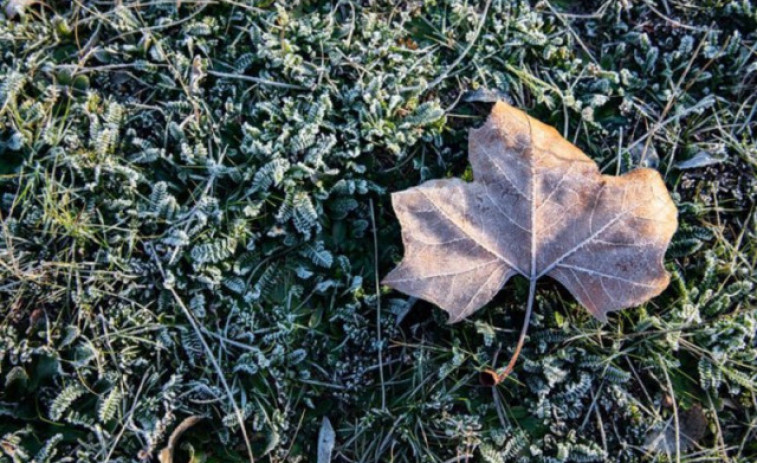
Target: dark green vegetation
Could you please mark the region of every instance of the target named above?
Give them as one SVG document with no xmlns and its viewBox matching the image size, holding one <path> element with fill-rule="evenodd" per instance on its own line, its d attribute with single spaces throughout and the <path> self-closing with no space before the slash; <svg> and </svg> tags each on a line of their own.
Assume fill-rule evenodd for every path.
<svg viewBox="0 0 757 463">
<path fill-rule="evenodd" d="M 154 460 L 179 422 L 192 414 L 206 417 L 179 441 L 175 461 L 248 462 L 248 444 L 257 461 L 315 461 L 320 420 L 328 416 L 337 434 L 333 461 L 540 461 L 754 461 L 757 455 L 755 266 L 757 262 L 755 219 L 757 12 L 749 1 L 490 1 L 381 2 L 61 1 L 5 1 L 10 18 L 0 20 L 0 462 Z M 674 280 L 663 294 L 645 306 L 620 312 L 600 326 L 555 283 L 541 281 L 529 338 L 513 376 L 494 389 L 479 385 L 478 372 L 508 359 L 520 328 L 528 285 L 517 279 L 469 321 L 447 326 L 441 310 L 376 286 L 402 254 L 398 225 L 389 205 L 389 193 L 437 177 L 467 175 L 467 129 L 480 123 L 488 107 L 462 98 L 479 87 L 496 91 L 558 129 L 611 174 L 642 164 L 660 169 L 678 205 L 681 225 L 665 262 Z"/>
</svg>

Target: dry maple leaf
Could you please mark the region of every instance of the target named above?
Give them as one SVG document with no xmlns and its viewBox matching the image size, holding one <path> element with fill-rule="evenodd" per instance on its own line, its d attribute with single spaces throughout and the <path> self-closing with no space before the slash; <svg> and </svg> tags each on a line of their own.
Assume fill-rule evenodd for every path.
<svg viewBox="0 0 757 463">
<path fill-rule="evenodd" d="M 545 275 L 557 280 L 599 320 L 605 321 L 607 312 L 637 305 L 659 294 L 669 284 L 669 276 L 663 266 L 664 253 L 677 226 L 677 211 L 658 172 L 647 168 L 639 168 L 621 176 L 602 176 L 596 164 L 579 149 L 560 136 L 557 131 L 504 102 L 496 102 L 485 125 L 469 132 L 469 156 L 475 181 L 467 183 L 459 179 L 435 180 L 392 194 L 392 204 L 401 224 L 405 255 L 401 263 L 383 279 L 383 283 L 407 294 L 433 302 L 449 313 L 449 324 L 464 319 L 490 301 L 510 277 L 518 273 L 530 280 L 526 318 L 515 354 L 502 377 L 509 373 L 522 346 L 532 309 L 536 281 Z"/>
</svg>

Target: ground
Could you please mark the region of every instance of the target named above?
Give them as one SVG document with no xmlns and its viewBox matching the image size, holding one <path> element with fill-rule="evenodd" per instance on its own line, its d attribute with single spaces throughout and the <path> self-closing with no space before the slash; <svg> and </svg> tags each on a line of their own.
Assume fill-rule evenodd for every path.
<svg viewBox="0 0 757 463">
<path fill-rule="evenodd" d="M 6 1 L 0 30 L 0 462 L 100 461 L 166 461 L 173 449 L 174 462 L 319 461 L 362 462 L 511 462 L 756 461 L 757 277 L 756 9 L 748 0 L 569 1 L 565 0 L 307 1 Z M 472 178 L 467 159 L 467 130 L 481 124 L 494 100 L 502 98 L 555 128 L 612 175 L 645 165 L 660 170 L 679 210 L 679 227 L 664 262 L 673 282 L 658 298 L 598 322 L 554 281 L 540 281 L 529 337 L 512 376 L 494 387 L 481 385 L 479 372 L 506 362 L 516 345 L 529 286 L 516 277 L 488 305 L 464 322 L 448 325 L 441 309 L 391 290 L 378 282 L 403 256 L 399 229 L 389 194 L 440 177 Z"/>
</svg>

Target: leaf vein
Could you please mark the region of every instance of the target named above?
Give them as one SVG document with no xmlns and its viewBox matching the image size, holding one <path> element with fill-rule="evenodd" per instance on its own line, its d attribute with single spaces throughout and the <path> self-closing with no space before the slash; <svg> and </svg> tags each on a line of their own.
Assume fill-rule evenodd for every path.
<svg viewBox="0 0 757 463">
<path fill-rule="evenodd" d="M 495 251 L 489 248 L 478 241 L 466 230 L 458 224 L 421 189 L 418 191 L 428 200 L 430 204 L 438 210 L 440 214 L 444 217 L 459 230 L 465 235 L 469 237 L 477 245 L 502 261 L 520 273 L 524 275 L 526 274 L 517 266 Z"/>
<path fill-rule="evenodd" d="M 412 278 L 405 278 L 389 280 L 385 280 L 386 283 L 397 283 L 410 282 L 425 279 L 440 278 L 444 277 L 457 276 L 468 273 L 474 272 L 483 268 L 489 266 L 494 263 L 499 263 L 499 260 L 491 260 L 473 267 L 472 268 L 459 271 L 455 271 L 424 276 L 420 277 Z"/>
<path fill-rule="evenodd" d="M 633 285 L 638 286 L 650 288 L 655 288 L 657 285 L 643 283 L 632 280 L 615 275 L 609 274 L 602 272 L 579 266 L 572 265 L 568 264 L 557 264 L 556 267 L 564 268 L 577 271 L 588 274 L 594 276 L 622 281 Z"/>
</svg>

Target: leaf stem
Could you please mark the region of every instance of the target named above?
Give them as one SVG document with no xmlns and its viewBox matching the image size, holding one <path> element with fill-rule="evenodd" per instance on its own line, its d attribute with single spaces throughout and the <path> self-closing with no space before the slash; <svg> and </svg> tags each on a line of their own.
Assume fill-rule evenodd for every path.
<svg viewBox="0 0 757 463">
<path fill-rule="evenodd" d="M 502 382 L 513 370 L 518 357 L 524 344 L 530 322 L 535 296 L 536 278 L 530 278 L 529 293 L 524 321 L 516 348 L 505 370 L 501 373 L 497 373 L 495 385 Z"/>
</svg>

